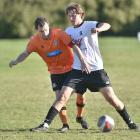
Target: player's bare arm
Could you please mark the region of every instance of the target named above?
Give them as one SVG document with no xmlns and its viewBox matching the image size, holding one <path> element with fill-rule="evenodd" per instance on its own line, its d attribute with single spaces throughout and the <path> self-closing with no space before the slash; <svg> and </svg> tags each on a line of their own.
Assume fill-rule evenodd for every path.
<svg viewBox="0 0 140 140">
<path fill-rule="evenodd" d="M 26 50 L 22 52 L 15 60 L 11 60 L 9 64 L 9 67 L 14 67 L 12 66 L 16 65 L 21 62 L 25 60 L 29 55 L 28 51 Z"/>
<path fill-rule="evenodd" d="M 78 56 L 80 60 L 81 64 L 81 68 L 83 72 L 84 70 L 88 75 L 91 71 L 91 69 L 89 65 L 86 61 L 81 51 L 77 45 L 74 45 L 73 48 Z"/>
<path fill-rule="evenodd" d="M 111 26 L 109 23 L 98 23 L 96 27 L 97 28 L 92 28 L 91 31 L 93 33 L 105 31 L 109 30 Z"/>
</svg>

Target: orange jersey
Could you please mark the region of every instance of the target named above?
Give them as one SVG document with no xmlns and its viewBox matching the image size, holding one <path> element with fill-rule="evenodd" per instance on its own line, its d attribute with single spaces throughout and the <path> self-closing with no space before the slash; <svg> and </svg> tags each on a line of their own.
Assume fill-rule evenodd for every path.
<svg viewBox="0 0 140 140">
<path fill-rule="evenodd" d="M 70 47 L 68 47 L 72 40 L 65 32 L 60 29 L 51 29 L 51 33 L 50 38 L 45 40 L 40 37 L 40 34 L 33 35 L 29 42 L 27 46 L 27 50 L 29 53 L 34 52 L 35 52 L 40 55 L 40 57 L 44 60 L 48 67 L 48 72 L 49 70 L 51 74 L 59 74 L 67 72 L 71 70 L 72 69 L 73 59 L 73 53 Z M 48 54 L 59 49 L 61 52 L 61 53 L 55 56 L 48 57 Z"/>
</svg>

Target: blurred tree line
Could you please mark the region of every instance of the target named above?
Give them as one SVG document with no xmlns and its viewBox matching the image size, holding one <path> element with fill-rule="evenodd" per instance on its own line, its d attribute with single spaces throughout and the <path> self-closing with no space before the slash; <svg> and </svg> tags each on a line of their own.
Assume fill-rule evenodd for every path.
<svg viewBox="0 0 140 140">
<path fill-rule="evenodd" d="M 65 9 L 67 5 L 71 2 L 76 2 L 82 5 L 85 10 L 86 14 L 86 20 L 96 20 L 100 22 L 104 21 L 110 23 L 112 26 L 111 31 L 107 32 L 106 33 L 106 34 L 115 35 L 123 35 L 132 36 L 136 35 L 139 30 L 140 32 L 140 0 L 72 0 L 18 0 L 0 0 L 0 38 L 10 38 L 29 37 L 34 31 L 34 21 L 37 16 L 44 16 L 48 18 L 51 26 L 58 27 L 60 27 L 64 29 L 69 25 L 67 18 L 65 14 Z"/>
</svg>

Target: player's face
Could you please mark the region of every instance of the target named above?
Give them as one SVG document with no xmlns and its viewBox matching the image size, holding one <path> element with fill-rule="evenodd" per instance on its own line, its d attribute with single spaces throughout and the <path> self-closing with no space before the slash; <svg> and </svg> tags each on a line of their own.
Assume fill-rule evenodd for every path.
<svg viewBox="0 0 140 140">
<path fill-rule="evenodd" d="M 44 39 L 48 38 L 50 31 L 49 32 L 50 27 L 49 29 L 49 25 L 46 21 L 43 27 L 38 26 L 38 29 L 37 29 L 43 39 Z"/>
<path fill-rule="evenodd" d="M 72 25 L 77 26 L 81 24 L 83 20 L 81 17 L 81 14 L 78 14 L 75 9 L 71 9 L 73 10 L 69 10 L 68 13 L 68 17 L 70 21 L 72 24 Z"/>
</svg>

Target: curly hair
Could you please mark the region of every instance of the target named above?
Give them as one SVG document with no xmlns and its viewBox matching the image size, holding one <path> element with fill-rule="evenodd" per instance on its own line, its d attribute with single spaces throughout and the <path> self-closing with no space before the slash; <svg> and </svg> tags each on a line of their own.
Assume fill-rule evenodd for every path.
<svg viewBox="0 0 140 140">
<path fill-rule="evenodd" d="M 74 10 L 75 9 L 77 14 L 81 14 L 81 18 L 84 19 L 85 15 L 85 13 L 83 9 L 80 4 L 76 3 L 72 3 L 66 7 L 66 11 L 65 9 L 67 15 L 69 14 L 67 13 L 71 10 Z"/>
</svg>

